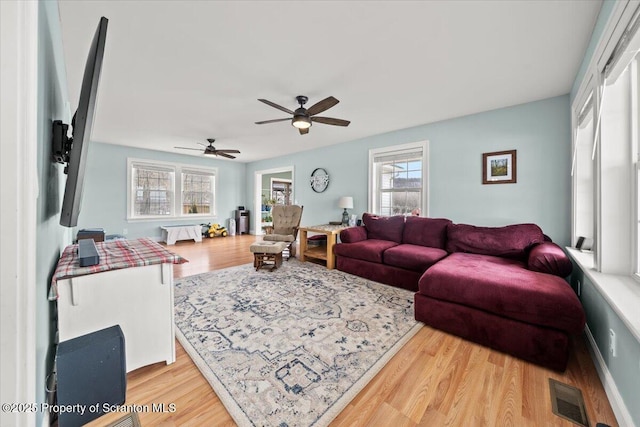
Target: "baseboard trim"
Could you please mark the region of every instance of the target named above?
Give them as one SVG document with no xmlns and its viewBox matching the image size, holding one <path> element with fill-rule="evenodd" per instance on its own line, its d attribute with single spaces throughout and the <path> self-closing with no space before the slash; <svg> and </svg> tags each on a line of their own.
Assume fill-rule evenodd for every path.
<svg viewBox="0 0 640 427">
<path fill-rule="evenodd" d="M 613 378 L 610 373 L 603 357 L 587 324 L 585 331 L 585 336 L 587 337 L 588 347 L 590 353 L 599 377 L 602 383 L 619 425 L 624 426 L 635 427 L 633 420 L 620 394 Z"/>
</svg>

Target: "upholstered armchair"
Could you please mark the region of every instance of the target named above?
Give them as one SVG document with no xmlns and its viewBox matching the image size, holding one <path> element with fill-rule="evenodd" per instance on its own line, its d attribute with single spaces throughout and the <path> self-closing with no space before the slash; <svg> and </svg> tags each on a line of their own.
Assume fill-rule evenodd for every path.
<svg viewBox="0 0 640 427">
<path fill-rule="evenodd" d="M 287 242 L 288 246 L 283 253 L 288 259 L 292 256 L 295 256 L 295 243 L 297 236 L 303 210 L 303 206 L 293 205 L 274 205 L 271 212 L 273 220 L 273 233 L 262 236 L 264 241 L 276 241 Z"/>
</svg>

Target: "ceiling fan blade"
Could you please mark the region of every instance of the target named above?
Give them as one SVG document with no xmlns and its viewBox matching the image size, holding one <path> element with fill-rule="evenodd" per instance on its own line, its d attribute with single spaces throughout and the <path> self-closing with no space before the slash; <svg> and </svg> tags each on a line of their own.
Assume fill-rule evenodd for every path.
<svg viewBox="0 0 640 427">
<path fill-rule="evenodd" d="M 309 128 L 300 128 L 299 131 L 300 135 L 304 135 L 309 133 Z"/>
<path fill-rule="evenodd" d="M 223 149 L 219 150 L 216 150 L 217 153 L 240 153 L 240 151 L 235 149 Z"/>
<path fill-rule="evenodd" d="M 255 124 L 265 124 L 279 122 L 285 121 L 289 121 L 292 119 L 290 118 L 285 118 L 283 119 L 276 119 L 263 121 L 255 122 Z"/>
<path fill-rule="evenodd" d="M 341 126 L 348 126 L 350 123 L 350 121 L 346 120 L 339 119 L 326 117 L 311 117 L 311 121 L 330 125 Z"/>
<path fill-rule="evenodd" d="M 332 96 L 330 96 L 315 104 L 307 109 L 308 114 L 312 116 L 320 113 L 334 106 L 340 102 Z"/>
<path fill-rule="evenodd" d="M 216 151 L 215 155 L 218 155 L 226 158 L 235 159 L 236 157 L 222 152 L 220 151 Z"/>
<path fill-rule="evenodd" d="M 175 146 L 174 148 L 181 149 L 193 150 L 202 151 L 202 149 L 198 148 L 183 147 L 179 147 Z"/>
<path fill-rule="evenodd" d="M 260 101 L 268 105 L 293 115 L 295 113 L 294 112 L 286 108 L 272 102 L 265 99 L 257 99 Z"/>
</svg>

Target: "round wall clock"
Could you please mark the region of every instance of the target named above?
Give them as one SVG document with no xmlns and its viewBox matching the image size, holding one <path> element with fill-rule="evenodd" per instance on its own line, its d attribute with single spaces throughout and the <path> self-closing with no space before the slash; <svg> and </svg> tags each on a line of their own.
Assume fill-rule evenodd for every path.
<svg viewBox="0 0 640 427">
<path fill-rule="evenodd" d="M 316 168 L 312 173 L 310 179 L 311 188 L 318 193 L 324 192 L 327 188 L 329 184 L 329 176 L 327 172 L 324 168 Z"/>
</svg>

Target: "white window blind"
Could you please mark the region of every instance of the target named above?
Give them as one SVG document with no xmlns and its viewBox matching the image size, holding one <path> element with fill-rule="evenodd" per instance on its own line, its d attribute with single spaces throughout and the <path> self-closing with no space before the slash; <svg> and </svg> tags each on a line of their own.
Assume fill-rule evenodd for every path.
<svg viewBox="0 0 640 427">
<path fill-rule="evenodd" d="M 597 144 L 600 133 L 600 127 L 602 115 L 602 107 L 604 100 L 604 96 L 607 83 L 607 79 L 605 78 L 602 85 L 600 93 L 599 102 L 598 109 L 597 107 L 598 114 L 594 136 L 592 148 L 592 153 L 591 157 L 593 161 L 595 158 L 597 148 Z"/>
<path fill-rule="evenodd" d="M 618 78 L 628 69 L 629 65 L 634 59 L 640 48 L 640 11 L 639 7 L 633 14 L 626 28 L 623 32 L 608 59 L 602 73 L 603 81 L 601 86 L 597 112 L 598 116 L 597 118 L 592 151 L 592 159 L 595 159 L 598 141 L 600 137 L 600 129 L 602 117 L 603 106 L 607 86 L 615 84 Z"/>
<path fill-rule="evenodd" d="M 604 69 L 604 78 L 613 84 L 635 57 L 640 48 L 640 15 L 640 7 L 634 13 L 631 19 L 612 52 L 608 60 Z"/>
<path fill-rule="evenodd" d="M 591 123 L 593 115 L 594 108 L 593 101 L 593 93 L 590 93 L 587 98 L 587 100 L 581 109 L 578 115 L 577 122 L 577 126 L 574 130 L 573 140 L 574 144 L 572 157 L 571 172 L 571 176 L 574 176 L 577 164 L 578 152 L 580 146 L 578 142 L 578 135 L 584 133 L 579 131 L 584 128 Z"/>
</svg>

